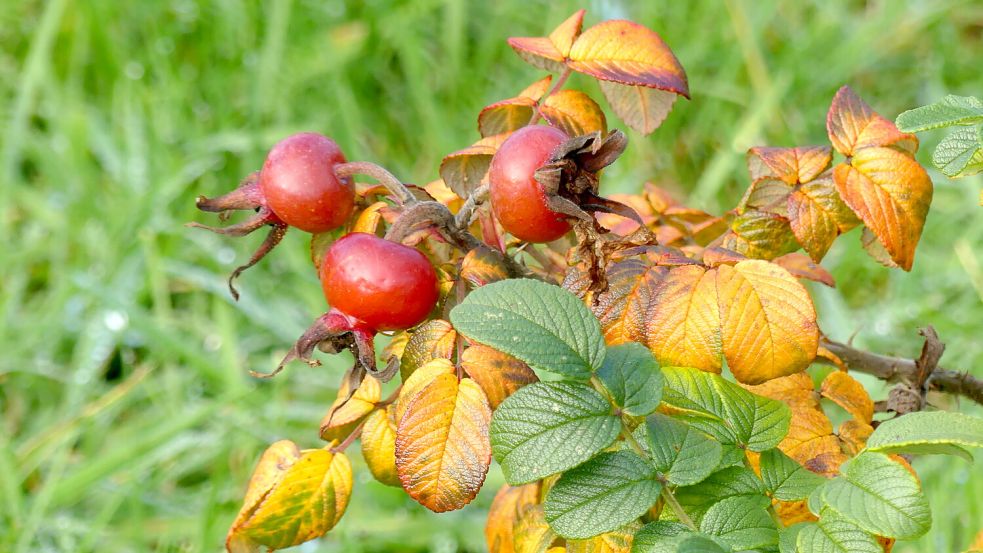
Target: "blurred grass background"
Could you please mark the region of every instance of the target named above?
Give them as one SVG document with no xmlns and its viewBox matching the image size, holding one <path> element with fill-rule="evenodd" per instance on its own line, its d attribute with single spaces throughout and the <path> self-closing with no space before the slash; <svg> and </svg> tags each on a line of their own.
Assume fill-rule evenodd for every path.
<svg viewBox="0 0 983 553">
<path fill-rule="evenodd" d="M 188 220 L 213 221 L 194 212 L 193 197 L 224 192 L 261 164 L 266 148 L 290 131 L 317 130 L 335 138 L 351 158 L 381 162 L 410 183 L 433 180 L 441 156 L 476 140 L 475 117 L 481 106 L 512 95 L 542 75 L 519 60 L 504 42 L 509 35 L 542 35 L 580 6 L 588 9 L 587 23 L 624 16 L 656 29 L 672 47 L 688 72 L 693 101 L 681 101 L 660 130 L 648 138 L 631 133 L 629 152 L 605 174 L 605 191 L 631 192 L 649 179 L 691 198 L 692 205 L 714 211 L 734 206 L 747 182 L 742 155 L 749 146 L 823 143 L 825 112 L 836 89 L 847 83 L 887 118 L 950 93 L 983 95 L 983 5 L 973 1 L 621 0 L 467 2 L 463 0 L 303 0 L 258 3 L 244 0 L 115 2 L 6 0 L 0 14 L 0 275 L 0 551 L 218 551 L 259 451 L 275 439 L 288 438 L 316 448 L 316 429 L 348 359 L 334 358 L 317 370 L 294 364 L 276 380 L 249 379 L 245 369 L 268 370 L 324 305 L 301 232 L 290 233 L 275 254 L 240 279 L 243 301 L 231 303 L 223 280 L 262 238 L 230 240 L 181 226 Z M 876 351 L 914 356 L 920 349 L 916 328 L 933 323 L 948 346 L 943 365 L 983 375 L 983 208 L 977 207 L 981 178 L 950 182 L 934 170 L 935 198 L 912 273 L 884 269 L 863 254 L 856 231 L 838 242 L 825 263 L 839 282 L 837 289 L 813 288 L 825 332 Z M 481 551 L 484 509 L 502 479 L 495 468 L 478 500 L 463 511 L 433 516 L 395 490 L 371 482 L 354 447 L 358 483 L 349 513 L 329 537 L 301 551 Z M 936 517 L 932 533 L 895 551 L 960 551 L 983 525 L 983 469 L 951 457 L 916 460 Z M 938 135 L 929 135 L 918 157 L 926 164 Z M 597 94 L 596 85 L 576 76 L 571 84 Z M 938 399 L 945 406 L 980 413 L 980 409 Z"/>
</svg>

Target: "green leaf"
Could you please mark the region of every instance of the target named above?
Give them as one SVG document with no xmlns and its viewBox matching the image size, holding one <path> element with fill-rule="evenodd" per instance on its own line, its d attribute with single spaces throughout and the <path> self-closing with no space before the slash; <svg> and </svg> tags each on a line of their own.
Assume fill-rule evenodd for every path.
<svg viewBox="0 0 983 553">
<path fill-rule="evenodd" d="M 979 142 L 978 129 L 969 127 L 955 130 L 940 141 L 932 155 L 932 163 L 948 177 L 967 176 L 963 174 L 965 170 L 983 146 Z"/>
<path fill-rule="evenodd" d="M 717 438 L 723 443 L 734 443 L 753 451 L 763 451 L 774 447 L 788 434 L 791 412 L 784 403 L 756 395 L 716 374 L 685 367 L 663 367 L 662 371 L 666 381 L 663 397 L 664 402 L 685 412 L 682 416 L 686 421 Z"/>
<path fill-rule="evenodd" d="M 632 342 L 610 347 L 607 350 L 603 364 L 597 371 L 597 376 L 616 403 L 627 414 L 633 416 L 643 416 L 655 411 L 661 400 L 664 381 L 657 363 L 650 350 L 641 344 Z"/>
<path fill-rule="evenodd" d="M 470 293 L 461 304 L 452 309 L 450 319 L 455 328 L 468 338 L 518 358 L 534 368 L 553 372 L 577 379 L 589 379 L 593 370 L 601 366 L 605 353 L 604 341 L 598 321 L 580 299 L 560 287 L 529 279 L 510 279 L 483 286 Z"/>
<path fill-rule="evenodd" d="M 800 522 L 788 527 L 779 530 L 779 553 L 798 553 L 796 542 L 798 534 L 807 526 L 813 523 Z"/>
<path fill-rule="evenodd" d="M 767 511 L 770 501 L 766 496 L 737 496 L 721 500 L 710 507 L 700 522 L 700 530 L 705 533 L 716 536 L 736 549 L 742 550 L 778 545 L 778 533 L 775 523 Z"/>
<path fill-rule="evenodd" d="M 578 467 L 563 474 L 547 495 L 544 504 L 546 520 L 559 535 L 569 539 L 584 539 L 617 529 L 645 513 L 658 499 L 662 488 L 654 468 L 639 456 L 629 451 L 606 452 Z"/>
<path fill-rule="evenodd" d="M 795 543 L 798 551 L 805 553 L 883 553 L 883 549 L 873 536 L 829 509 L 825 509 L 817 523 L 805 523 L 797 534 Z"/>
<path fill-rule="evenodd" d="M 722 448 L 719 443 L 693 427 L 660 413 L 655 413 L 646 418 L 646 433 L 653 463 L 659 471 L 674 485 L 689 485 L 698 483 L 710 475 L 719 464 L 722 454 Z"/>
<path fill-rule="evenodd" d="M 825 485 L 831 481 L 828 480 L 812 491 L 807 499 L 807 507 L 810 513 L 818 517 L 824 505 L 822 497 Z"/>
<path fill-rule="evenodd" d="M 712 504 L 725 498 L 741 496 L 762 496 L 765 492 L 764 486 L 751 469 L 740 466 L 727 468 L 715 472 L 698 484 L 676 488 L 674 493 L 678 501 L 693 520 L 699 522 Z"/>
<path fill-rule="evenodd" d="M 729 549 L 725 548 L 709 537 L 695 534 L 681 540 L 676 553 L 730 553 Z"/>
<path fill-rule="evenodd" d="M 866 450 L 885 453 L 950 454 L 960 456 L 972 462 L 973 456 L 963 447 L 983 447 L 983 419 L 959 413 L 940 411 L 921 411 L 907 414 L 882 422 L 867 439 Z"/>
<path fill-rule="evenodd" d="M 931 527 L 931 514 L 929 506 L 916 479 L 907 469 L 884 454 L 865 452 L 846 463 L 841 476 L 823 485 L 822 499 L 824 503 L 865 530 L 882 536 L 909 539 L 923 535 Z"/>
<path fill-rule="evenodd" d="M 620 419 L 611 413 L 611 406 L 597 391 L 583 384 L 564 382 L 539 382 L 521 388 L 503 401 L 495 411 L 490 426 L 490 434 L 494 457 L 501 465 L 507 482 L 512 485 L 524 484 L 577 466 L 608 446 L 614 441 L 620 430 Z"/>
<path fill-rule="evenodd" d="M 676 553 L 680 542 L 692 533 L 684 524 L 672 521 L 659 520 L 647 524 L 638 531 L 634 537 L 631 553 Z"/>
<path fill-rule="evenodd" d="M 896 126 L 903 132 L 919 132 L 937 128 L 958 125 L 968 125 L 983 122 L 983 104 L 978 98 L 948 95 L 939 102 L 920 107 L 901 113 L 896 120 Z"/>
<path fill-rule="evenodd" d="M 823 477 L 808 470 L 776 448 L 761 453 L 760 462 L 761 477 L 767 489 L 775 498 L 786 501 L 793 501 L 807 498 L 810 493 L 827 480 Z"/>
</svg>

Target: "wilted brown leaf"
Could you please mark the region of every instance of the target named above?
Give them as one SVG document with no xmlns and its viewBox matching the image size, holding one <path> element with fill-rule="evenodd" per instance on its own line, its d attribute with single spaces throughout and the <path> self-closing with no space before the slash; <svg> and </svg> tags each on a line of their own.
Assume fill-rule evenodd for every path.
<svg viewBox="0 0 983 553">
<path fill-rule="evenodd" d="M 444 373 L 435 378 L 412 399 L 398 424 L 395 448 L 397 470 L 404 489 L 413 499 L 434 512 L 443 512 L 462 508 L 476 496 L 483 482 L 491 461 L 491 448 L 489 437 L 491 411 L 486 398 L 479 385 L 469 378 L 458 380 L 456 375 Z"/>
<path fill-rule="evenodd" d="M 480 344 L 475 344 L 464 350 L 460 363 L 462 367 L 474 381 L 478 383 L 485 393 L 493 410 L 507 397 L 523 386 L 538 381 L 537 377 L 530 367 L 518 359 L 494 349 Z"/>
</svg>

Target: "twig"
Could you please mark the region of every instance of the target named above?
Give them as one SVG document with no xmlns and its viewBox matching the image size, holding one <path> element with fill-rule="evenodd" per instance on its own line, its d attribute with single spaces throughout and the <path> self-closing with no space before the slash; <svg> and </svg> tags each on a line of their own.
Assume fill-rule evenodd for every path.
<svg viewBox="0 0 983 553">
<path fill-rule="evenodd" d="M 562 88 L 571 74 L 572 74 L 572 69 L 566 68 L 553 85 L 537 102 L 535 114 L 529 124 L 530 125 L 536 124 L 542 116 L 539 106 L 551 95 Z"/>
<path fill-rule="evenodd" d="M 482 203 L 488 198 L 489 190 L 489 186 L 486 184 L 478 187 L 471 193 L 455 216 L 455 224 L 460 228 L 468 228 L 471 224 L 473 216 Z"/>
<path fill-rule="evenodd" d="M 849 369 L 874 376 L 885 381 L 895 383 L 917 384 L 921 370 L 915 359 L 886 356 L 861 350 L 839 342 L 823 339 L 821 345 L 841 359 Z M 938 357 L 934 358 L 932 369 L 924 380 L 923 390 L 940 392 L 965 397 L 983 406 L 983 380 L 974 377 L 967 372 L 946 369 L 937 365 Z M 942 354 L 937 346 L 927 347 L 929 355 Z M 933 341 L 926 330 L 925 334 L 928 341 Z M 930 358 L 921 358 L 927 364 Z M 826 362 L 819 358 L 818 362 Z M 937 335 L 933 340 L 938 341 Z"/>
<path fill-rule="evenodd" d="M 399 202 L 405 206 L 411 206 L 419 201 L 402 182 L 386 169 L 374 163 L 361 161 L 362 162 L 349 162 L 336 165 L 334 169 L 335 173 L 338 178 L 346 178 L 357 174 L 361 174 L 369 176 L 375 179 L 384 186 L 397 198 Z"/>
</svg>

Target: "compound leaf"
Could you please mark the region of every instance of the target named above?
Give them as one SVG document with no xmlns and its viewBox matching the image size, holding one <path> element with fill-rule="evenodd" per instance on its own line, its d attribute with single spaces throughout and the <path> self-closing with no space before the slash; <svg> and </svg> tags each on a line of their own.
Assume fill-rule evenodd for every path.
<svg viewBox="0 0 983 553">
<path fill-rule="evenodd" d="M 945 136 L 938 144 L 932 155 L 933 164 L 949 177 L 967 176 L 979 172 L 978 168 L 967 169 L 981 151 L 983 145 L 980 141 L 980 130 L 975 127 L 959 128 Z"/>
</svg>

